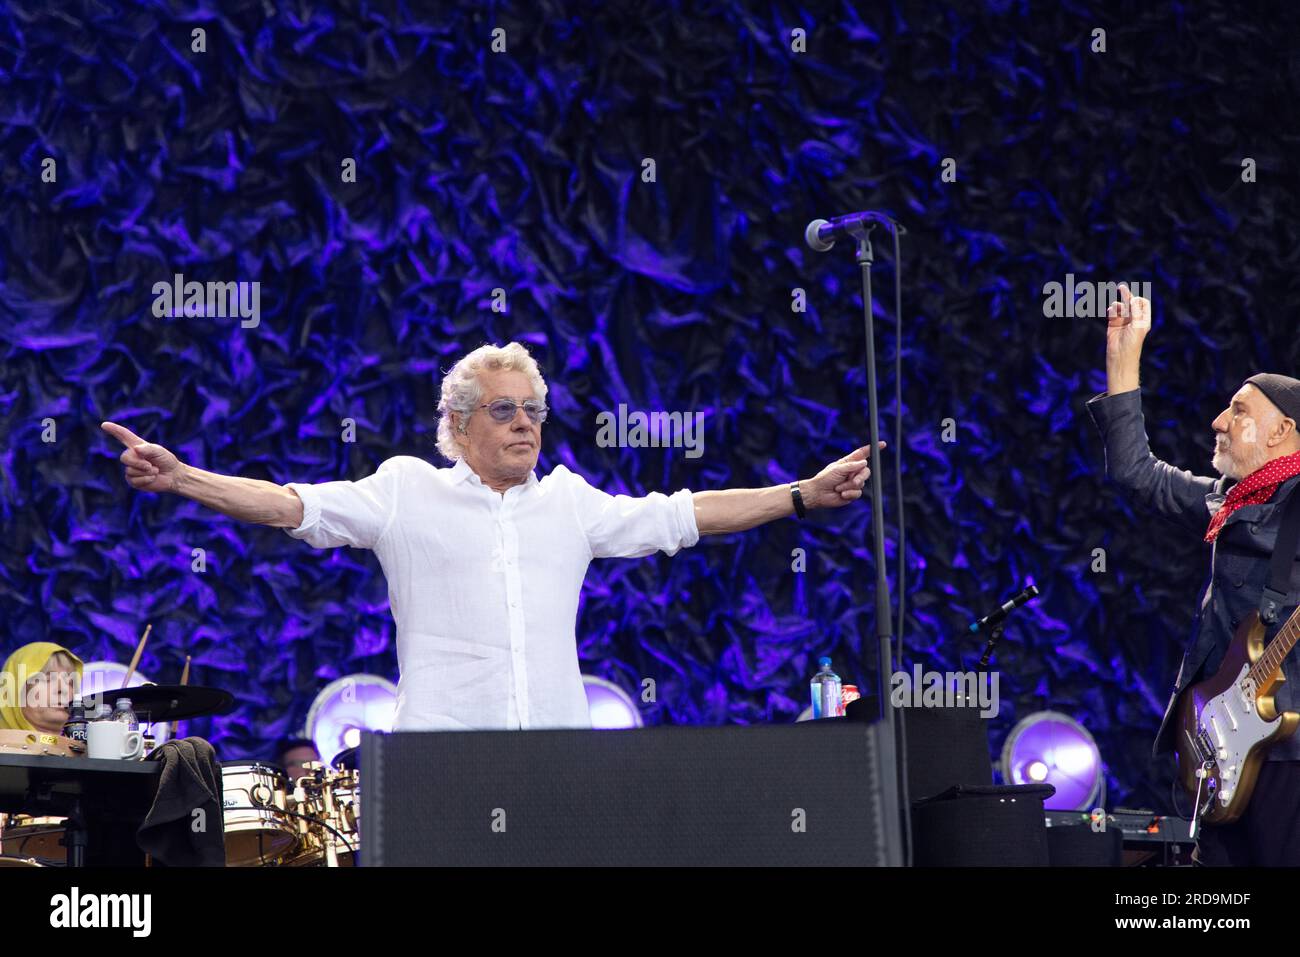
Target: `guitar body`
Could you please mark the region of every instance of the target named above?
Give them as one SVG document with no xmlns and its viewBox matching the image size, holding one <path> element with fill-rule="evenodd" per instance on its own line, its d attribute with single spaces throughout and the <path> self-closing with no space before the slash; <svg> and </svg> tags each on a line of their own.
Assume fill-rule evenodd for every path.
<svg viewBox="0 0 1300 957">
<path fill-rule="evenodd" d="M 1280 665 L 1286 654 L 1277 655 L 1278 665 L 1252 679 L 1252 668 L 1265 653 L 1264 638 L 1267 629 L 1254 611 L 1239 627 L 1215 676 L 1184 689 L 1178 702 L 1175 750 L 1179 784 L 1191 798 L 1198 796 L 1205 809 L 1200 817 L 1203 824 L 1220 825 L 1236 822 L 1246 809 L 1268 746 L 1293 734 L 1300 723 L 1300 714 L 1293 712 L 1278 714 L 1273 696 L 1285 680 Z M 1197 770 L 1207 765 L 1205 780 L 1198 779 Z"/>
</svg>

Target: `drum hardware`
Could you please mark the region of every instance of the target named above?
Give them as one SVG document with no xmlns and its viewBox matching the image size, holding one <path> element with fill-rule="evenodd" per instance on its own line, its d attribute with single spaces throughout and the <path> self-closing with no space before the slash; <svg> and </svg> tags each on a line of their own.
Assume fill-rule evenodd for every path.
<svg viewBox="0 0 1300 957">
<path fill-rule="evenodd" d="M 285 774 L 278 766 L 259 761 L 224 762 L 222 766 L 224 832 L 228 866 L 346 866 L 356 863 L 359 832 L 359 776 L 357 772 L 338 772 L 313 762 L 306 765 L 310 773 L 299 778 L 290 792 Z"/>
<path fill-rule="evenodd" d="M 324 818 L 293 811 L 286 812 L 301 822 L 302 852 L 284 863 L 288 866 L 318 866 L 334 867 L 350 865 L 356 850 L 348 838 Z M 347 848 L 341 856 L 338 850 L 340 844 Z M 329 836 L 323 835 L 320 831 L 329 831 Z"/>
<path fill-rule="evenodd" d="M 317 762 L 308 762 L 303 766 L 310 772 L 296 779 L 292 801 L 300 818 L 306 852 L 292 863 L 298 866 L 350 866 L 356 864 L 359 841 L 359 776 L 357 772 L 341 772 Z"/>
</svg>

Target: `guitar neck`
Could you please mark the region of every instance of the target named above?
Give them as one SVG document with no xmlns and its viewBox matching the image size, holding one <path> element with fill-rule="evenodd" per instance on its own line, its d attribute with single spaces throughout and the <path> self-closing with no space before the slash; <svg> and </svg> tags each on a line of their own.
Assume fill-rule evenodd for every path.
<svg viewBox="0 0 1300 957">
<path fill-rule="evenodd" d="M 1300 638 L 1300 606 L 1292 614 L 1278 634 L 1272 639 L 1258 661 L 1251 667 L 1249 675 L 1255 682 L 1257 686 L 1262 684 L 1266 677 L 1276 671 Z"/>
</svg>

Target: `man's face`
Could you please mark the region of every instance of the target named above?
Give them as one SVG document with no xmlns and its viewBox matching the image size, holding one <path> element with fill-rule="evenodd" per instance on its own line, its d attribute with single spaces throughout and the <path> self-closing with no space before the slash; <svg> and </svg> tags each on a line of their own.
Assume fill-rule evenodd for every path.
<svg viewBox="0 0 1300 957">
<path fill-rule="evenodd" d="M 496 421 L 487 408 L 477 408 L 461 422 L 453 423 L 453 433 L 460 444 L 467 463 L 485 483 L 491 481 L 516 483 L 523 480 L 536 465 L 540 450 L 541 424 L 532 422 L 521 406 L 516 408 L 512 420 L 503 423 Z M 501 398 L 513 399 L 518 403 L 537 398 L 532 391 L 528 376 L 521 372 L 500 370 L 480 373 L 483 392 L 480 407 Z M 455 429 L 456 424 L 464 424 L 466 429 L 464 435 Z"/>
<path fill-rule="evenodd" d="M 320 761 L 320 757 L 315 747 L 301 746 L 287 750 L 282 757 L 286 775 L 291 783 L 296 782 L 299 778 L 307 776 L 310 772 L 303 766 L 305 762 Z"/>
<path fill-rule="evenodd" d="M 1221 474 L 1239 481 L 1265 465 L 1272 456 L 1268 439 L 1277 427 L 1280 414 L 1270 400 L 1252 384 L 1246 384 L 1233 396 L 1230 406 L 1215 419 L 1212 426 L 1216 434 L 1216 445 L 1212 465 Z"/>
</svg>

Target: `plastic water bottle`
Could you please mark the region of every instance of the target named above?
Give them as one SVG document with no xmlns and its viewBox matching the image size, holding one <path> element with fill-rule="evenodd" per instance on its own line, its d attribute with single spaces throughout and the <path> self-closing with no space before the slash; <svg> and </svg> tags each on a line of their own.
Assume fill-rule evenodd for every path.
<svg viewBox="0 0 1300 957">
<path fill-rule="evenodd" d="M 78 741 L 84 744 L 87 742 L 87 727 L 88 723 L 82 699 L 79 695 L 74 698 L 69 710 L 69 715 L 62 733 L 64 737 Z"/>
<path fill-rule="evenodd" d="M 819 670 L 811 682 L 811 691 L 813 714 L 814 719 L 840 716 L 844 716 L 841 679 L 831 669 L 831 659 L 825 656 L 818 659 Z"/>
<path fill-rule="evenodd" d="M 130 698 L 118 698 L 109 720 L 116 722 L 126 722 L 129 731 L 139 731 L 139 723 L 138 718 L 132 708 L 132 704 Z"/>
</svg>

